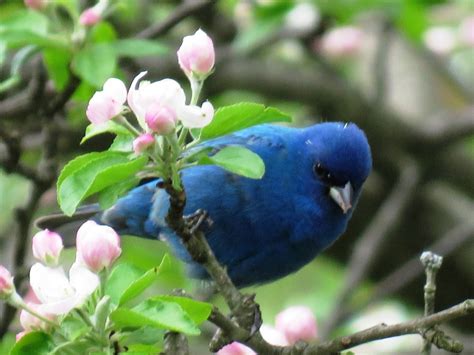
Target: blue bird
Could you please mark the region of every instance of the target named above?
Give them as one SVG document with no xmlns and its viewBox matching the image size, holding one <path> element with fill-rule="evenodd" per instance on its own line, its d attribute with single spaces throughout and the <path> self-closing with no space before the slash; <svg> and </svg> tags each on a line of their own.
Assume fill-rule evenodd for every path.
<svg viewBox="0 0 474 355">
<path fill-rule="evenodd" d="M 241 287 L 269 282 L 295 272 L 313 259 L 323 250 L 330 246 L 345 230 L 361 192 L 363 185 L 371 170 L 372 162 L 370 148 L 365 135 L 355 124 L 333 123 L 321 123 L 305 128 L 291 128 L 273 125 L 256 126 L 206 142 L 215 152 L 229 145 L 243 145 L 259 155 L 265 163 L 266 171 L 262 179 L 256 180 L 238 176 L 215 166 L 197 166 L 186 169 L 181 174 L 187 195 L 186 214 L 191 214 L 199 209 L 206 210 L 213 223 L 204 229 L 209 244 L 220 263 L 224 265 L 236 286 Z M 112 207 L 96 215 L 95 219 L 116 229 L 119 234 L 128 234 L 167 241 L 177 256 L 187 264 L 190 276 L 200 279 L 208 279 L 206 271 L 192 260 L 178 238 L 167 225 L 165 219 L 169 206 L 168 194 L 162 189 L 158 189 L 156 180 L 133 189 Z"/>
</svg>

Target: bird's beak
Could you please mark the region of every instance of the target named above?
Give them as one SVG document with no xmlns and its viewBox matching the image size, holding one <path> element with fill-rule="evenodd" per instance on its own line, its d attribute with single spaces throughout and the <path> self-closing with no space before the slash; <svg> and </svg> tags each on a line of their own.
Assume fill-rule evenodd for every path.
<svg viewBox="0 0 474 355">
<path fill-rule="evenodd" d="M 342 210 L 344 214 L 348 212 L 348 211 L 352 206 L 353 193 L 353 189 L 351 183 L 349 182 L 343 187 L 331 187 L 329 193 L 331 197 L 337 204 Z"/>
</svg>

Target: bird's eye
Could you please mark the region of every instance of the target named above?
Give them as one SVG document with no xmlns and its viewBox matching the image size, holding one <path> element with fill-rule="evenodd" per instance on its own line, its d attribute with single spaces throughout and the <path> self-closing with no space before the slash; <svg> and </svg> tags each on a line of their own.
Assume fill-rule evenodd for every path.
<svg viewBox="0 0 474 355">
<path fill-rule="evenodd" d="M 320 178 L 322 182 L 328 185 L 335 185 L 334 177 L 331 174 L 328 169 L 321 165 L 321 163 L 318 163 L 313 166 L 313 170 L 316 176 Z"/>
</svg>

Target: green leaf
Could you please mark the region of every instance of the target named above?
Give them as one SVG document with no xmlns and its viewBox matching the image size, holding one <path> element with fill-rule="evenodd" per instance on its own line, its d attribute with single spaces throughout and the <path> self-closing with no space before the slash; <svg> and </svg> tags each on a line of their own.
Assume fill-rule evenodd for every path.
<svg viewBox="0 0 474 355">
<path fill-rule="evenodd" d="M 113 47 L 106 43 L 100 43 L 87 46 L 79 51 L 74 58 L 72 62 L 72 68 L 79 77 L 94 86 L 101 87 L 107 79 L 111 77 L 116 69 L 117 59 Z"/>
<path fill-rule="evenodd" d="M 263 160 L 256 154 L 247 148 L 239 146 L 227 146 L 214 155 L 209 157 L 203 157 L 198 162 L 199 165 L 216 165 L 236 174 L 253 179 L 258 179 L 262 178 L 265 172 L 265 166 Z"/>
<path fill-rule="evenodd" d="M 107 281 L 105 290 L 105 294 L 110 296 L 113 303 L 118 305 L 124 292 L 128 289 L 133 282 L 138 279 L 143 275 L 143 272 L 133 266 L 129 264 L 122 263 L 114 267 Z"/>
<path fill-rule="evenodd" d="M 110 318 L 118 328 L 132 328 L 148 326 L 175 331 L 188 335 L 200 335 L 200 330 L 188 315 L 177 303 L 154 300 L 146 300 L 135 307 L 131 309 L 120 307 L 111 313 Z"/>
<path fill-rule="evenodd" d="M 105 21 L 101 21 L 101 22 L 92 27 L 90 34 L 90 38 L 92 42 L 97 43 L 102 43 L 113 42 L 117 38 L 117 34 L 115 28 L 109 23 Z"/>
<path fill-rule="evenodd" d="M 127 135 L 131 134 L 130 133 L 127 128 L 117 123 L 112 120 L 109 120 L 104 123 L 100 124 L 89 124 L 86 129 L 85 134 L 80 143 L 82 144 L 91 138 L 104 133 L 113 133 L 117 135 L 122 134 Z"/>
<path fill-rule="evenodd" d="M 104 210 L 110 207 L 116 202 L 118 198 L 122 196 L 128 191 L 134 187 L 137 186 L 140 180 L 137 176 L 133 176 L 121 182 L 107 187 L 101 191 L 99 193 L 98 201 L 101 208 Z"/>
<path fill-rule="evenodd" d="M 154 40 L 138 39 L 121 39 L 123 40 L 118 40 L 112 43 L 115 53 L 119 57 L 127 57 L 134 58 L 166 54 L 170 50 L 164 45 Z"/>
<path fill-rule="evenodd" d="M 150 355 L 159 354 L 162 350 L 160 346 L 154 344 L 150 345 L 146 344 L 132 344 L 128 346 L 127 347 L 128 350 L 124 353 L 127 354 L 132 355 Z"/>
<path fill-rule="evenodd" d="M 125 289 L 120 298 L 119 303 L 120 306 L 137 297 L 141 294 L 157 280 L 159 276 L 161 270 L 167 267 L 170 263 L 169 257 L 165 254 L 159 267 L 155 267 L 149 270 L 144 274 L 130 284 L 128 288 Z"/>
<path fill-rule="evenodd" d="M 69 313 L 64 319 L 61 323 L 61 330 L 64 335 L 70 340 L 75 340 L 86 334 L 91 328 L 85 324 L 82 320 L 77 318 L 73 313 Z"/>
<path fill-rule="evenodd" d="M 140 171 L 147 162 L 147 158 L 143 156 L 133 160 L 129 160 L 124 154 L 109 151 L 98 153 L 90 153 L 75 159 L 64 168 L 58 180 L 58 201 L 61 208 L 66 215 L 72 215 L 81 201 L 93 194 L 102 190 L 107 187 L 118 183 Z"/>
<path fill-rule="evenodd" d="M 32 354 L 37 355 L 45 355 L 49 354 L 53 346 L 52 338 L 48 334 L 41 332 L 29 332 L 21 338 L 15 345 L 11 350 L 10 355 L 28 355 Z"/>
<path fill-rule="evenodd" d="M 156 346 L 162 342 L 165 331 L 161 329 L 159 329 L 152 327 L 146 326 L 138 329 L 134 331 L 129 333 L 125 333 L 123 337 L 123 341 L 119 340 L 122 345 L 122 343 L 125 345 L 130 346 L 134 344 L 139 344 L 154 345 Z"/>
<path fill-rule="evenodd" d="M 6 29 L 8 30 L 0 30 L 0 38 L 8 44 L 8 47 L 12 48 L 19 47 L 27 45 L 37 45 L 44 48 L 56 48 L 67 49 L 68 47 L 66 42 L 60 38 L 44 35 L 29 31 L 23 30 L 17 30 L 13 31 Z"/>
<path fill-rule="evenodd" d="M 187 297 L 183 297 L 166 295 L 162 295 L 153 298 L 153 300 L 158 300 L 172 302 L 179 304 L 182 309 L 190 316 L 194 323 L 199 324 L 207 320 L 212 310 L 212 304 L 204 302 L 197 301 Z"/>
<path fill-rule="evenodd" d="M 260 124 L 274 122 L 291 122 L 291 117 L 275 108 L 271 107 L 265 107 L 264 105 L 253 103 L 239 103 L 237 104 L 223 107 L 217 110 L 211 123 L 202 129 L 200 136 L 200 140 L 206 140 L 228 134 L 232 132 Z"/>
<path fill-rule="evenodd" d="M 134 150 L 133 149 L 133 140 L 136 138 L 131 134 L 120 134 L 115 137 L 113 142 L 109 148 L 109 151 L 124 152 L 129 153 Z"/>
<path fill-rule="evenodd" d="M 5 19 L 2 19 L 0 26 L 0 33 L 3 31 L 26 31 L 37 34 L 41 35 L 45 35 L 47 33 L 48 21 L 47 17 L 41 13 L 37 11 L 31 11 L 25 9 L 9 16 Z"/>
<path fill-rule="evenodd" d="M 57 90 L 60 91 L 64 88 L 69 78 L 69 66 L 71 59 L 71 55 L 69 51 L 62 49 L 52 48 L 48 48 L 43 51 L 43 57 L 46 68 L 48 72 L 49 76 L 53 81 Z"/>
</svg>

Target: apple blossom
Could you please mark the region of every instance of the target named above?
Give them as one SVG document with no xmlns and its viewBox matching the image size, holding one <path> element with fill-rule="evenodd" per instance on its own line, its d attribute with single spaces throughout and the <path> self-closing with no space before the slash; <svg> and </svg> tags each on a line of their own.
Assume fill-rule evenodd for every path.
<svg viewBox="0 0 474 355">
<path fill-rule="evenodd" d="M 5 299 L 9 298 L 12 293 L 14 292 L 15 288 L 13 281 L 13 278 L 11 274 L 4 266 L 0 265 L 0 299 Z"/>
<path fill-rule="evenodd" d="M 321 16 L 317 8 L 312 4 L 308 2 L 303 2 L 295 5 L 287 14 L 285 20 L 285 24 L 287 28 L 299 34 L 305 34 L 315 29 L 317 25 L 320 21 Z"/>
<path fill-rule="evenodd" d="M 155 140 L 152 134 L 146 133 L 145 133 L 134 139 L 133 144 L 132 143 L 134 152 L 138 155 L 154 144 Z"/>
<path fill-rule="evenodd" d="M 79 23 L 84 26 L 92 26 L 98 23 L 102 18 L 104 12 L 107 6 L 108 1 L 106 0 L 100 0 L 97 4 L 92 7 L 88 8 L 82 12 L 79 19 Z"/>
<path fill-rule="evenodd" d="M 212 39 L 203 31 L 199 28 L 194 35 L 184 37 L 182 44 L 177 52 L 178 60 L 180 66 L 187 76 L 190 77 L 194 75 L 202 79 L 209 75 L 213 68 L 215 61 L 215 53 Z"/>
<path fill-rule="evenodd" d="M 153 115 L 156 111 L 157 107 L 165 108 L 176 114 L 178 120 L 182 122 L 183 126 L 189 128 L 200 128 L 205 126 L 211 122 L 214 114 L 213 106 L 209 102 L 205 102 L 201 107 L 194 105 L 185 105 L 186 98 L 184 91 L 176 80 L 166 79 L 151 83 L 148 81 L 139 81 L 148 72 L 140 72 L 134 79 L 129 90 L 127 99 L 130 107 L 134 113 L 140 125 L 145 130 L 149 129 L 146 122 L 146 117 Z"/>
<path fill-rule="evenodd" d="M 171 108 L 165 107 L 158 105 L 152 105 L 146 113 L 145 116 L 145 121 L 149 128 L 154 132 L 158 134 L 168 134 L 172 132 L 175 127 L 176 119 L 177 121 L 176 114 Z"/>
<path fill-rule="evenodd" d="M 84 302 L 99 286 L 99 277 L 82 264 L 76 261 L 71 267 L 69 271 L 69 279 L 66 275 L 62 267 L 49 267 L 39 263 L 34 264 L 30 270 L 30 285 L 36 295 L 41 302 L 39 312 L 41 314 L 61 315 L 67 313 L 73 309 L 81 306 Z"/>
<path fill-rule="evenodd" d="M 426 47 L 433 52 L 439 55 L 446 55 L 453 51 L 457 43 L 457 41 L 454 29 L 446 26 L 436 26 L 428 29 L 423 35 L 423 40 Z"/>
<path fill-rule="evenodd" d="M 45 322 L 29 312 L 24 309 L 20 313 L 20 323 L 26 332 L 37 330 L 46 330 L 50 327 Z M 42 305 L 31 303 L 27 304 L 28 309 L 32 310 L 43 317 L 51 321 L 55 320 L 56 316 L 52 314 L 45 313 Z"/>
<path fill-rule="evenodd" d="M 111 119 L 117 115 L 122 111 L 122 105 L 125 103 L 127 95 L 127 91 L 124 84 L 121 80 L 114 78 L 110 78 L 105 83 L 102 91 L 96 92 L 90 100 L 86 112 L 86 114 L 89 120 L 94 124 L 101 124 Z"/>
<path fill-rule="evenodd" d="M 459 28 L 459 36 L 461 41 L 465 44 L 469 46 L 474 47 L 474 16 L 469 16 L 462 21 Z"/>
<path fill-rule="evenodd" d="M 27 332 L 26 331 L 22 331 L 18 333 L 17 333 L 15 337 L 16 342 L 18 342 L 21 338 L 27 334 Z"/>
<path fill-rule="evenodd" d="M 276 316 L 276 328 L 283 333 L 290 344 L 292 344 L 299 340 L 311 341 L 317 337 L 317 330 L 316 319 L 311 309 L 303 306 L 295 306 L 285 309 Z"/>
<path fill-rule="evenodd" d="M 362 45 L 363 33 L 359 28 L 352 26 L 345 26 L 341 27 L 335 28 L 328 32 L 322 37 L 321 41 L 317 43 L 317 48 L 321 50 L 327 56 L 335 58 L 342 58 L 351 56 L 357 53 L 360 49 Z"/>
<path fill-rule="evenodd" d="M 111 227 L 103 225 L 100 225 L 93 221 L 86 221 L 79 229 L 77 233 L 76 245 L 77 247 L 77 261 L 84 263 L 89 269 L 95 272 L 98 272 L 105 268 L 107 268 L 121 255 L 120 238 L 116 232 Z"/>
<path fill-rule="evenodd" d="M 63 243 L 62 239 L 60 235 L 47 229 L 37 233 L 34 237 L 33 235 L 32 244 L 33 256 L 37 259 L 43 263 L 47 265 L 54 266 L 58 264 L 59 257 L 61 252 L 63 248 Z"/>
<path fill-rule="evenodd" d="M 220 349 L 217 353 L 217 355 L 256 355 L 256 354 L 253 350 L 246 346 L 240 343 L 236 342 L 233 342 L 229 344 Z"/>
<path fill-rule="evenodd" d="M 269 343 L 273 345 L 281 346 L 285 346 L 289 345 L 288 341 L 283 333 L 279 330 L 273 327 L 266 324 L 264 324 L 260 327 L 260 331 L 263 338 Z"/>
</svg>

